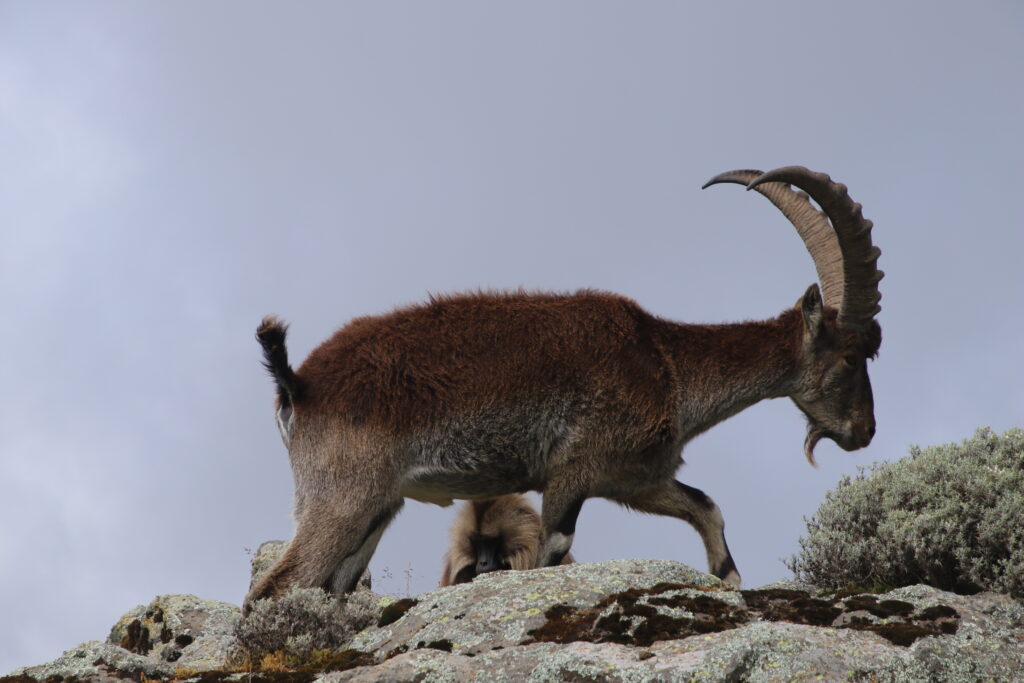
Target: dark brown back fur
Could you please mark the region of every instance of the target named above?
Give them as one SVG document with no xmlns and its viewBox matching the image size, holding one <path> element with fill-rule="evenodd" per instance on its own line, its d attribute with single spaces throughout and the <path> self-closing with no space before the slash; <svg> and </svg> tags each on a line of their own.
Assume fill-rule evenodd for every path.
<svg viewBox="0 0 1024 683">
<path fill-rule="evenodd" d="M 615 295 L 586 291 L 571 295 L 511 293 L 436 297 L 427 304 L 410 306 L 387 315 L 359 318 L 348 324 L 310 355 L 297 372 L 315 409 L 326 410 L 351 423 L 405 433 L 482 406 L 515 403 L 540 392 L 583 393 L 594 387 L 579 385 L 607 385 L 606 379 L 630 393 L 628 398 L 635 409 L 649 415 L 663 412 L 669 371 L 661 360 L 657 337 L 662 322 L 643 311 L 634 301 Z M 603 367 L 611 377 L 594 376 Z"/>
</svg>

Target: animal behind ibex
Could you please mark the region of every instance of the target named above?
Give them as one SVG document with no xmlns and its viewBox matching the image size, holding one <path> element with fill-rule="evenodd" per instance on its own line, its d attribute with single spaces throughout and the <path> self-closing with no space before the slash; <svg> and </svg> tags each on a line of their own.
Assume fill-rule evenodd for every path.
<svg viewBox="0 0 1024 683">
<path fill-rule="evenodd" d="M 707 183 L 739 183 L 766 196 L 793 223 L 814 260 L 821 286 L 811 285 L 794 308 L 766 321 L 713 325 L 680 324 L 651 315 L 627 298 L 588 290 L 569 295 L 516 293 L 445 296 L 384 315 L 355 319 L 312 352 L 297 372 L 288 365 L 284 324 L 269 316 L 257 330 L 268 368 L 278 384 L 277 422 L 289 452 L 295 483 L 296 534 L 285 555 L 248 594 L 246 601 L 279 595 L 292 587 L 322 587 L 337 592 L 351 591 L 405 497 L 447 506 L 455 499 L 481 499 L 530 490 L 542 492 L 543 543 L 536 566 L 555 566 L 569 552 L 579 511 L 587 498 L 602 497 L 640 511 L 677 517 L 691 524 L 703 538 L 710 571 L 736 587 L 741 580 L 728 549 L 720 509 L 704 492 L 675 480 L 684 444 L 717 423 L 766 398 L 790 397 L 809 420 L 803 451 L 812 464 L 815 444 L 827 437 L 847 451 L 867 446 L 876 430 L 867 364 L 880 347 L 878 249 L 871 244 L 871 226 L 840 184 L 798 166 L 768 172 L 734 171 L 717 176 Z M 821 212 L 790 184 L 802 189 L 818 203 Z"/>
<path fill-rule="evenodd" d="M 542 534 L 541 518 L 526 498 L 518 494 L 510 494 L 493 499 L 469 501 L 460 507 L 450 530 L 450 545 L 445 555 L 440 584 L 446 586 L 467 582 L 481 574 L 508 569 L 521 570 L 534 568 L 541 548 Z M 571 554 L 566 554 L 560 564 L 569 564 L 573 562 Z"/>
</svg>

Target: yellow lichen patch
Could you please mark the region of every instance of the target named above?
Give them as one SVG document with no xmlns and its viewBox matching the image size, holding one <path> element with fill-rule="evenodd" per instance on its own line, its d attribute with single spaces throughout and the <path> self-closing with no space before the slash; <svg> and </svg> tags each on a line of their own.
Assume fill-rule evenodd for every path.
<svg viewBox="0 0 1024 683">
<path fill-rule="evenodd" d="M 281 672 L 288 670 L 289 666 L 287 661 L 288 655 L 281 651 L 264 655 L 259 661 L 258 668 L 260 671 Z"/>
<path fill-rule="evenodd" d="M 195 671 L 180 667 L 175 673 L 175 681 L 184 680 L 203 674 L 215 673 L 227 676 L 235 674 L 293 674 L 300 673 L 313 674 L 328 671 L 340 671 L 373 663 L 373 657 L 365 652 L 353 650 L 340 651 L 328 649 L 321 649 L 303 653 L 277 651 L 260 655 L 256 658 L 251 654 L 239 652 L 221 668 L 215 672 Z"/>
<path fill-rule="evenodd" d="M 730 592 L 734 590 L 724 586 L 705 586 L 693 584 L 684 584 L 685 588 L 705 592 Z"/>
<path fill-rule="evenodd" d="M 550 594 L 543 596 L 545 600 L 551 603 L 557 603 L 564 602 L 572 597 L 580 594 L 580 591 L 576 590 L 570 590 L 557 594 Z"/>
</svg>

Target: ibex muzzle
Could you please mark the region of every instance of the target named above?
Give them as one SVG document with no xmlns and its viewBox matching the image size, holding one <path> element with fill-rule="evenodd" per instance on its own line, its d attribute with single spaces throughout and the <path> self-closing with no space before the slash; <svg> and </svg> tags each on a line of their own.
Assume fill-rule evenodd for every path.
<svg viewBox="0 0 1024 683">
<path fill-rule="evenodd" d="M 602 497 L 640 511 L 677 517 L 693 525 L 704 540 L 710 571 L 734 586 L 741 582 L 725 540 L 721 511 L 705 493 L 675 480 L 685 443 L 718 423 L 765 398 L 790 397 L 810 421 L 804 451 L 810 463 L 818 440 L 829 437 L 847 451 L 868 445 L 876 428 L 866 365 L 880 347 L 878 250 L 871 243 L 871 226 L 840 184 L 798 166 L 767 172 L 732 170 L 707 183 L 739 183 L 764 195 L 786 215 L 802 237 L 817 267 L 821 288 L 811 286 L 795 307 L 765 321 L 718 325 L 684 325 L 653 316 L 625 297 L 588 290 L 566 295 L 514 293 L 441 297 L 382 316 L 355 319 L 316 349 L 296 372 L 287 363 L 284 325 L 270 316 L 256 333 L 278 390 L 277 421 L 288 450 L 295 481 L 296 534 L 287 552 L 252 590 L 245 601 L 278 595 L 292 587 L 320 586 L 338 592 L 350 590 L 363 572 L 383 532 L 408 497 L 447 506 L 454 499 L 485 499 L 528 490 L 542 491 L 542 541 L 535 565 L 555 566 L 569 553 L 579 512 L 587 498 Z"/>
</svg>

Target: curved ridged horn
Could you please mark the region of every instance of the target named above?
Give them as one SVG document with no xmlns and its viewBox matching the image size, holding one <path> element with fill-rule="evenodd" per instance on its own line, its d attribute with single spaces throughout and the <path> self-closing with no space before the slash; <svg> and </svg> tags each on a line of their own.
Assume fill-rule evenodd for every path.
<svg viewBox="0 0 1024 683">
<path fill-rule="evenodd" d="M 846 187 L 832 181 L 826 174 L 813 172 L 801 166 L 790 166 L 763 173 L 753 170 L 739 170 L 718 174 L 702 187 L 725 182 L 741 184 L 764 195 L 789 219 L 799 233 L 812 257 L 819 277 L 825 304 L 838 310 L 838 323 L 843 326 L 861 329 L 867 326 L 880 310 L 878 284 L 883 275 L 876 265 L 881 251 L 871 243 L 871 221 L 863 218 L 860 205 L 849 198 Z M 821 206 L 822 212 L 815 208 L 808 199 L 808 194 Z M 793 190 L 790 185 L 800 188 L 803 192 Z"/>
</svg>

